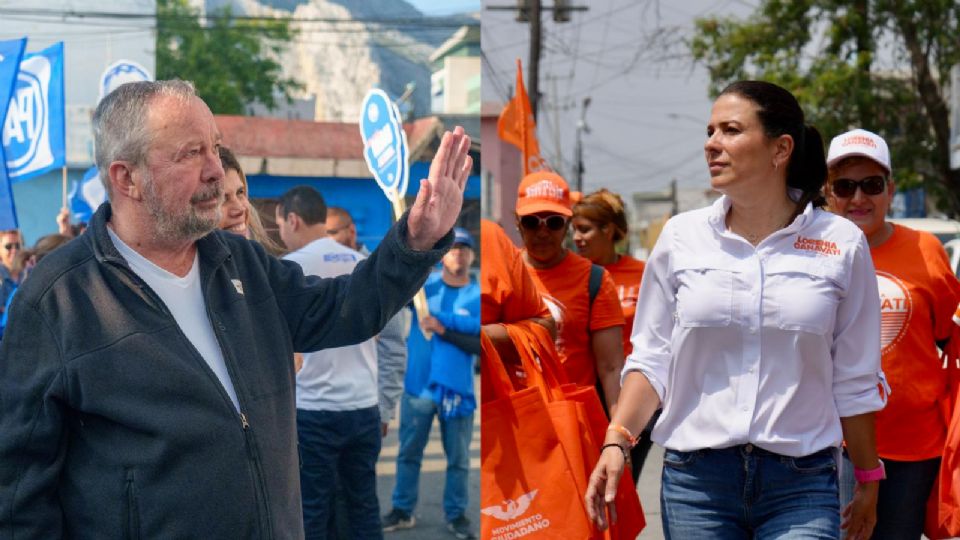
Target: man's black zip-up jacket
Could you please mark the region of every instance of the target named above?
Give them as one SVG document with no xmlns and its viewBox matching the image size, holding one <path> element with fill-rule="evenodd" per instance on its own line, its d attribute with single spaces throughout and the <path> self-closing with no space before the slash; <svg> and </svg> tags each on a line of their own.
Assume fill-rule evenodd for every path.
<svg viewBox="0 0 960 540">
<path fill-rule="evenodd" d="M 429 252 L 417 252 L 405 246 L 406 216 L 388 232 L 378 249 L 349 275 L 330 280 L 304 276 L 298 264 L 271 258 L 258 244 L 218 230 L 198 241 L 200 273 L 206 308 L 239 399 L 239 412 L 218 379 L 187 338 L 161 300 L 129 267 L 108 237 L 109 204 L 102 205 L 85 234 L 44 258 L 14 297 L 7 332 L 0 344 L 0 540 L 45 538 L 303 539 L 295 413 L 293 352 L 344 346 L 370 339 L 411 298 L 453 240 L 450 233 Z"/>
</svg>

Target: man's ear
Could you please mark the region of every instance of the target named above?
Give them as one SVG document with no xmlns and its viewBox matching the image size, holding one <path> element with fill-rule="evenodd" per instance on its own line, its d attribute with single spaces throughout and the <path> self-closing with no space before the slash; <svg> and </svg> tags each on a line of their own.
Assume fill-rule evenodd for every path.
<svg viewBox="0 0 960 540">
<path fill-rule="evenodd" d="M 134 170 L 129 162 L 121 161 L 115 161 L 110 164 L 108 171 L 112 189 L 114 194 L 122 194 L 131 199 L 139 201 L 143 200 L 142 185 L 142 177 L 139 182 L 134 180 Z"/>
<path fill-rule="evenodd" d="M 289 211 L 286 215 L 285 220 L 287 224 L 291 231 L 297 231 L 301 229 L 303 224 L 301 219 L 297 214 Z"/>
</svg>

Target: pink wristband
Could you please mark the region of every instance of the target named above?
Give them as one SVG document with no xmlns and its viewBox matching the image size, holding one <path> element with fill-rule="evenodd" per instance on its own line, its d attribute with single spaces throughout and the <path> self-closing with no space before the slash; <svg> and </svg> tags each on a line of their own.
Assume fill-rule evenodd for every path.
<svg viewBox="0 0 960 540">
<path fill-rule="evenodd" d="M 857 482 L 864 483 L 872 482 L 882 480 L 886 478 L 884 463 L 878 458 L 879 466 L 873 469 L 867 470 L 854 467 L 854 474 Z"/>
</svg>

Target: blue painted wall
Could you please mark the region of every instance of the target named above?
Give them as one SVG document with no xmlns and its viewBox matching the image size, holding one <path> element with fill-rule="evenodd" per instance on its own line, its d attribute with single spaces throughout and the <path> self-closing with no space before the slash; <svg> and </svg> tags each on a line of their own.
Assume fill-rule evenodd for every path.
<svg viewBox="0 0 960 540">
<path fill-rule="evenodd" d="M 352 179 L 325 177 L 308 178 L 259 175 L 252 175 L 248 177 L 249 197 L 253 199 L 275 199 L 291 188 L 300 185 L 310 185 L 322 194 L 328 206 L 336 206 L 346 208 L 351 214 L 357 227 L 358 241 L 373 251 L 393 222 L 393 215 L 391 206 L 377 184 L 373 179 Z M 429 163 L 418 162 L 411 165 L 411 180 L 408 185 L 407 196 L 414 198 L 419 187 L 419 179 L 428 177 Z M 465 199 L 480 199 L 480 176 L 469 176 L 465 193 Z"/>
<path fill-rule="evenodd" d="M 287 190 L 298 185 L 311 185 L 321 192 L 329 206 L 339 206 L 350 210 L 357 225 L 359 241 L 372 250 L 376 247 L 393 222 L 391 206 L 374 180 L 370 179 L 350 179 L 326 177 L 309 178 L 253 175 L 248 177 L 251 198 L 275 199 Z M 56 217 L 61 207 L 61 172 L 58 170 L 12 185 L 20 223 L 27 245 L 33 245 L 41 236 L 57 232 Z M 408 184 L 407 197 L 415 197 L 421 178 L 427 178 L 430 163 L 424 162 L 411 163 L 411 180 Z M 480 176 L 469 177 L 465 193 L 465 199 L 480 199 Z M 72 181 L 79 181 L 86 169 L 68 169 L 68 187 Z"/>
</svg>

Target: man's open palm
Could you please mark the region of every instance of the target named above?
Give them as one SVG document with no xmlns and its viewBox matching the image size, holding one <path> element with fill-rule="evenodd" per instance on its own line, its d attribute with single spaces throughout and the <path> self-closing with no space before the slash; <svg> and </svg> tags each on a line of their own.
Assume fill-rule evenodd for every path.
<svg viewBox="0 0 960 540">
<path fill-rule="evenodd" d="M 446 234 L 453 228 L 461 210 L 466 182 L 472 167 L 472 159 L 468 154 L 471 141 L 461 126 L 457 126 L 453 132 L 445 132 L 437 152 L 431 163 L 428 179 L 421 180 L 419 192 L 408 216 L 409 246 L 417 250 L 429 250 Z"/>
</svg>

